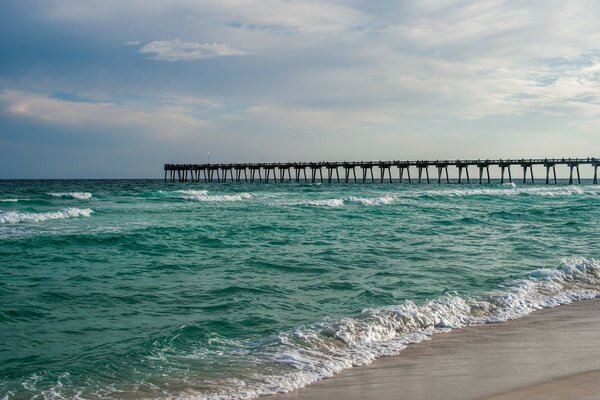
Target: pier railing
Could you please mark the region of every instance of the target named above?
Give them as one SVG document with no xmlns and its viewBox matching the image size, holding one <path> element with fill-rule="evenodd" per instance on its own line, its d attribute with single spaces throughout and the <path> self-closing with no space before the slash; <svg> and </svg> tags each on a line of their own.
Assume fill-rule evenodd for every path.
<svg viewBox="0 0 600 400">
<path fill-rule="evenodd" d="M 485 159 L 426 160 L 360 161 L 283 162 L 265 163 L 164 164 L 164 181 L 195 182 L 265 182 L 347 182 L 392 182 L 392 169 L 398 169 L 398 181 L 402 183 L 406 176 L 406 182 L 450 182 L 448 167 L 455 167 L 458 171 L 458 183 L 472 183 L 468 167 L 477 168 L 479 183 L 491 183 L 490 166 L 500 168 L 500 182 L 513 182 L 511 167 L 518 167 L 522 169 L 522 181 L 527 182 L 529 174 L 530 181 L 535 183 L 533 166 L 542 166 L 546 169 L 545 183 L 557 183 L 556 166 L 561 165 L 569 167 L 569 184 L 573 184 L 575 172 L 577 181 L 581 184 L 580 165 L 590 165 L 594 171 L 592 183 L 598 184 L 597 171 L 600 159 L 594 158 L 532 158 L 528 159 Z M 429 171 L 431 167 L 437 171 L 437 179 L 430 179 Z M 376 180 L 373 169 L 378 168 L 379 172 Z M 360 172 L 357 177 L 357 168 Z"/>
</svg>

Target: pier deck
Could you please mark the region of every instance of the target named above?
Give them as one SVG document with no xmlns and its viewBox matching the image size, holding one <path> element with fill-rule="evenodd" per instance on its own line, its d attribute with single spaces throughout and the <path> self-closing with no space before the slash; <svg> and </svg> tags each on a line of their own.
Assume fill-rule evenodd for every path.
<svg viewBox="0 0 600 400">
<path fill-rule="evenodd" d="M 576 178 L 577 183 L 581 183 L 580 165 L 587 165 L 593 168 L 593 185 L 598 183 L 597 169 L 600 164 L 600 159 L 594 158 L 539 158 L 537 159 L 508 159 L 482 160 L 478 159 L 393 161 L 307 162 L 269 163 L 164 164 L 164 180 L 174 182 L 257 182 L 347 182 L 392 182 L 392 170 L 398 169 L 398 180 L 401 184 L 406 175 L 407 183 L 418 182 L 450 183 L 448 168 L 453 167 L 458 169 L 458 183 L 471 183 L 472 179 L 469 173 L 469 167 L 476 168 L 478 174 L 475 180 L 481 183 L 491 183 L 490 167 L 500 168 L 500 183 L 513 182 L 511 167 L 522 168 L 522 182 L 535 182 L 533 170 L 534 165 L 545 167 L 545 184 L 557 183 L 556 166 L 562 165 L 569 167 L 569 184 L 573 184 Z M 435 168 L 437 174 L 432 180 L 429 173 L 430 168 Z M 416 172 L 416 179 L 411 177 L 411 169 Z M 377 178 L 374 173 L 374 167 L 378 171 Z M 360 172 L 357 176 L 357 168 Z"/>
</svg>

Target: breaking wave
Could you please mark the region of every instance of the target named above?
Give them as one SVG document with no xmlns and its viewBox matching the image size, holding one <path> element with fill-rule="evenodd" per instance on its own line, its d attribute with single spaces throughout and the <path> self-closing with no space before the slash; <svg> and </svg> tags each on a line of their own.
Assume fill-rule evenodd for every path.
<svg viewBox="0 0 600 400">
<path fill-rule="evenodd" d="M 344 199 L 345 202 L 348 203 L 371 206 L 372 205 L 385 205 L 394 203 L 396 199 L 392 196 L 385 196 L 373 198 L 367 198 L 355 197 L 351 196 Z"/>
<path fill-rule="evenodd" d="M 152 193 L 152 197 L 155 197 L 167 199 L 179 199 L 200 202 L 232 202 L 246 200 L 252 198 L 251 193 L 223 194 L 211 194 L 206 190 L 177 190 L 175 191 L 160 191 Z"/>
<path fill-rule="evenodd" d="M 71 198 L 81 200 L 88 200 L 92 198 L 92 193 L 86 192 L 62 192 L 54 193 L 50 192 L 52 193 L 47 193 L 49 196 L 61 198 Z"/>
<path fill-rule="evenodd" d="M 246 200 L 252 198 L 252 195 L 248 193 L 244 193 L 227 195 L 211 195 L 207 194 L 193 194 L 182 196 L 183 199 L 188 200 L 200 202 L 232 202 Z"/>
<path fill-rule="evenodd" d="M 304 200 L 284 202 L 278 205 L 306 206 L 329 207 L 342 207 L 345 205 L 350 204 L 368 206 L 385 205 L 394 203 L 396 199 L 392 196 L 387 196 L 368 198 L 349 196 L 349 197 L 333 199 L 320 199 Z"/>
<path fill-rule="evenodd" d="M 452 197 L 473 196 L 516 196 L 521 195 L 555 197 L 561 196 L 582 195 L 600 195 L 600 189 L 592 187 L 569 186 L 545 187 L 519 187 L 512 183 L 503 184 L 501 188 L 476 188 L 458 189 L 436 190 L 427 190 L 409 194 L 412 196 L 448 196 Z"/>
<path fill-rule="evenodd" d="M 57 211 L 49 212 L 41 212 L 37 213 L 29 212 L 0 212 L 0 224 L 10 224 L 24 222 L 40 222 L 48 220 L 63 219 L 79 217 L 89 217 L 94 211 L 88 208 L 84 209 L 76 208 L 71 207 Z"/>
<path fill-rule="evenodd" d="M 322 322 L 281 334 L 258 343 L 239 344 L 258 365 L 279 364 L 282 374 L 256 374 L 216 383 L 213 393 L 184 394 L 177 397 L 208 399 L 245 399 L 295 390 L 318 380 L 329 377 L 345 369 L 370 363 L 377 358 L 397 354 L 409 344 L 421 342 L 434 334 L 464 327 L 505 321 L 526 316 L 534 311 L 582 300 L 592 299 L 600 296 L 600 262 L 593 259 L 578 258 L 562 262 L 561 268 L 536 270 L 500 289 L 478 297 L 450 295 L 418 305 L 410 300 L 395 306 L 365 309 L 358 317 Z"/>
</svg>

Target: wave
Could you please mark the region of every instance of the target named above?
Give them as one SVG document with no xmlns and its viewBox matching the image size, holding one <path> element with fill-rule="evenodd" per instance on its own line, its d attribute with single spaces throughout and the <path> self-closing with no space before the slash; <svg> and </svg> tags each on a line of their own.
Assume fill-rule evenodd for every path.
<svg viewBox="0 0 600 400">
<path fill-rule="evenodd" d="M 451 197 L 474 196 L 516 196 L 521 195 L 555 197 L 560 196 L 583 195 L 600 195 L 600 189 L 591 187 L 584 188 L 576 186 L 550 187 L 517 187 L 514 183 L 502 184 L 502 188 L 479 188 L 459 189 L 437 190 L 428 190 L 407 194 L 410 196 L 447 196 Z"/>
<path fill-rule="evenodd" d="M 351 196 L 344 199 L 345 202 L 348 203 L 363 205 L 385 205 L 394 203 L 396 199 L 392 196 L 385 196 L 373 198 L 367 198 L 355 197 Z"/>
<path fill-rule="evenodd" d="M 52 193 L 47 193 L 49 196 L 63 198 L 71 198 L 81 200 L 88 200 L 92 198 L 92 193 L 86 192 L 59 192 L 55 193 L 51 192 Z"/>
<path fill-rule="evenodd" d="M 19 200 L 20 199 L 9 198 L 7 199 L 0 199 L 0 202 L 18 202 Z"/>
<path fill-rule="evenodd" d="M 342 207 L 349 204 L 368 206 L 385 205 L 394 203 L 396 199 L 394 196 L 385 196 L 372 198 L 368 198 L 349 196 L 349 197 L 329 199 L 321 199 L 301 200 L 281 203 L 276 205 L 306 206 L 336 207 Z"/>
<path fill-rule="evenodd" d="M 180 199 L 201 202 L 230 202 L 246 200 L 252 198 L 251 193 L 223 194 L 211 194 L 206 190 L 191 190 L 162 191 L 162 190 L 151 193 L 150 196 L 165 199 Z"/>
<path fill-rule="evenodd" d="M 71 207 L 57 211 L 51 212 L 32 213 L 24 212 L 0 212 L 0 224 L 11 224 L 23 222 L 40 222 L 48 220 L 63 219 L 78 217 L 89 217 L 94 211 L 88 208 L 84 209 L 76 208 Z"/>
<path fill-rule="evenodd" d="M 252 198 L 252 195 L 249 193 L 239 193 L 241 194 L 225 195 L 220 195 L 198 194 L 194 194 L 182 196 L 183 199 L 188 200 L 200 202 L 230 202 L 246 200 Z"/>
<path fill-rule="evenodd" d="M 345 205 L 343 199 L 316 199 L 312 200 L 304 200 L 285 202 L 275 205 L 303 206 L 307 206 L 330 207 L 341 207 Z"/>
<path fill-rule="evenodd" d="M 259 343 L 242 345 L 248 356 L 266 365 L 280 365 L 274 370 L 289 371 L 278 375 L 263 374 L 219 381 L 214 393 L 191 394 L 186 398 L 219 399 L 244 399 L 295 390 L 321 379 L 330 377 L 344 369 L 367 364 L 382 356 L 396 355 L 408 345 L 426 340 L 434 334 L 470 326 L 501 322 L 526 316 L 533 311 L 578 301 L 600 297 L 600 262 L 593 259 L 577 258 L 565 261 L 559 269 L 542 269 L 531 272 L 524 277 L 496 290 L 477 297 L 450 295 L 418 305 L 410 300 L 395 306 L 365 309 L 357 318 L 344 318 L 332 322 L 326 321 L 282 334 Z"/>
</svg>

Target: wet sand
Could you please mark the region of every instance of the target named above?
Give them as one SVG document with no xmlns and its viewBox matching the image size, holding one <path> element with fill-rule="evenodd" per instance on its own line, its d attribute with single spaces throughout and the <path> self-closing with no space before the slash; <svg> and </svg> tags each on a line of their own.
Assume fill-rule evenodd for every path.
<svg viewBox="0 0 600 400">
<path fill-rule="evenodd" d="M 320 381 L 298 391 L 268 397 L 275 400 L 357 399 L 431 400 L 435 399 L 456 400 L 480 399 L 495 400 L 534 399 L 600 399 L 600 298 L 538 311 L 524 318 L 503 323 L 466 328 L 432 336 L 432 340 L 409 346 L 397 356 L 382 358 L 367 366 L 349 369 L 332 378 Z"/>
</svg>

